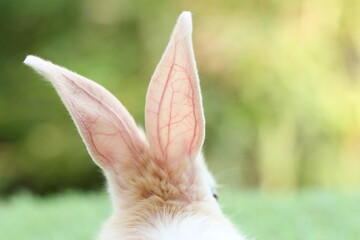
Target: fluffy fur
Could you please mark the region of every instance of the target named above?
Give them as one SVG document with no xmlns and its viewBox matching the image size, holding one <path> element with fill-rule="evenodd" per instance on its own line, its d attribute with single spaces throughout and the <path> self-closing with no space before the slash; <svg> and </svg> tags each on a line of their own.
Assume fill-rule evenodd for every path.
<svg viewBox="0 0 360 240">
<path fill-rule="evenodd" d="M 167 47 L 151 80 L 146 99 L 146 135 L 136 126 L 135 122 L 124 106 L 108 91 L 94 82 L 66 69 L 34 56 L 28 56 L 24 62 L 44 76 L 52 83 L 71 116 L 94 162 L 102 168 L 107 179 L 108 186 L 114 209 L 112 216 L 104 225 L 98 239 L 103 240 L 211 240 L 223 238 L 229 240 L 239 240 L 244 239 L 224 216 L 212 192 L 215 186 L 215 182 L 208 170 L 201 154 L 201 148 L 204 140 L 205 126 L 199 82 L 191 40 L 192 25 L 190 12 L 183 12 L 179 18 Z"/>
</svg>

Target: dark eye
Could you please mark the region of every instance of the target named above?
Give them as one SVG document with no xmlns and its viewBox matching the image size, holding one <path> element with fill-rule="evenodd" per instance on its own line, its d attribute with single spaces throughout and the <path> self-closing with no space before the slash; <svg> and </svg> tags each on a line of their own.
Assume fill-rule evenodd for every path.
<svg viewBox="0 0 360 240">
<path fill-rule="evenodd" d="M 219 197 L 218 198 L 218 193 L 216 189 L 214 188 L 211 189 L 211 191 L 213 196 L 217 201 Z"/>
<path fill-rule="evenodd" d="M 218 200 L 218 194 L 217 193 L 213 193 L 213 197 L 217 200 Z"/>
</svg>

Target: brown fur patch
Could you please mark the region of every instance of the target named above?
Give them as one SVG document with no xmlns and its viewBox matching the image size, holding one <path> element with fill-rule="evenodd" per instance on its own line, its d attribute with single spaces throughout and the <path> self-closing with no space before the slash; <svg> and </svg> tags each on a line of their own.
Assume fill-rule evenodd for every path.
<svg viewBox="0 0 360 240">
<path fill-rule="evenodd" d="M 160 201 L 166 202 L 174 200 L 188 203 L 200 200 L 202 197 L 201 187 L 203 187 L 198 175 L 195 163 L 188 159 L 183 159 L 180 161 L 174 161 L 168 162 L 157 159 L 147 154 L 143 154 L 136 159 L 125 162 L 116 166 L 116 182 L 120 182 L 120 186 L 112 186 L 115 187 L 121 187 L 119 190 L 122 198 L 132 202 L 137 202 L 154 197 Z"/>
<path fill-rule="evenodd" d="M 185 159 L 181 161 L 164 162 L 149 155 L 142 155 L 135 159 L 123 163 L 114 167 L 115 172 L 108 176 L 111 190 L 115 197 L 119 197 L 119 202 L 115 201 L 115 209 L 118 209 L 109 223 L 112 228 L 121 228 L 132 234 L 132 231 L 137 231 L 139 226 L 143 226 L 153 227 L 154 219 L 165 216 L 168 220 L 180 215 L 184 217 L 192 215 L 197 212 L 202 208 L 201 212 L 209 215 L 206 201 L 203 201 L 205 197 L 207 188 L 201 180 L 199 173 L 200 170 L 196 168 L 195 162 Z"/>
<path fill-rule="evenodd" d="M 193 216 L 200 214 L 214 220 L 216 219 L 220 222 L 224 222 L 224 218 L 220 211 L 216 211 L 210 202 L 205 201 L 193 202 L 189 204 L 181 201 L 175 200 L 164 201 L 157 196 L 153 196 L 138 202 L 129 205 L 128 208 L 121 209 L 120 211 L 114 213 L 113 217 L 110 219 L 104 227 L 113 231 L 115 229 L 119 230 L 123 234 L 120 236 L 136 236 L 136 238 L 130 238 L 141 240 L 148 239 L 146 235 L 148 230 L 158 228 L 160 221 L 163 226 L 170 225 L 174 219 L 178 218 L 180 220 L 184 218 Z"/>
</svg>

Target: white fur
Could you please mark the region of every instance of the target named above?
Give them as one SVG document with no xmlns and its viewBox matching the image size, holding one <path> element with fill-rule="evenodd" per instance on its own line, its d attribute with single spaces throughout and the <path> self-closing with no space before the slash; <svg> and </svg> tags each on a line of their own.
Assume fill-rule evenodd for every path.
<svg viewBox="0 0 360 240">
<path fill-rule="evenodd" d="M 159 221 L 154 229 L 151 229 L 148 239 L 157 240 L 217 240 L 221 239 L 232 240 L 243 240 L 235 229 L 230 226 L 219 221 L 215 221 L 207 216 L 197 215 L 182 218 L 170 219 L 167 221 Z"/>
<path fill-rule="evenodd" d="M 196 214 L 191 216 L 185 216 L 179 215 L 174 218 L 170 218 L 165 215 L 161 215 L 153 219 L 151 225 L 145 224 L 137 227 L 136 234 L 130 235 L 119 225 L 118 228 L 111 227 L 110 229 L 106 229 L 100 234 L 99 239 L 104 240 L 179 240 L 222 240 L 220 239 L 229 240 L 245 240 L 245 237 L 241 236 L 235 228 L 224 218 L 215 219 L 206 215 L 200 214 Z"/>
</svg>

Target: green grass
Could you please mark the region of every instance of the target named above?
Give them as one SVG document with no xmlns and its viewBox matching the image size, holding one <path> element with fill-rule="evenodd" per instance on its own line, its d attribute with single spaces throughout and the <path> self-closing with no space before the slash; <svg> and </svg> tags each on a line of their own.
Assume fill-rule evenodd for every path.
<svg viewBox="0 0 360 240">
<path fill-rule="evenodd" d="M 304 192 L 292 195 L 264 195 L 257 192 L 237 192 L 223 191 L 220 196 L 224 210 L 227 214 L 239 227 L 244 232 L 250 237 L 261 240 L 295 240 L 299 239 L 312 240 L 355 240 L 360 239 L 360 195 L 350 195 L 311 191 Z M 37 197 L 27 194 L 19 194 L 7 200 L 0 200 L 0 240 L 7 240 L 85 240 L 94 239 L 103 221 L 110 214 L 110 205 L 106 195 L 97 193 L 65 193 L 60 195 L 43 198 Z"/>
</svg>

